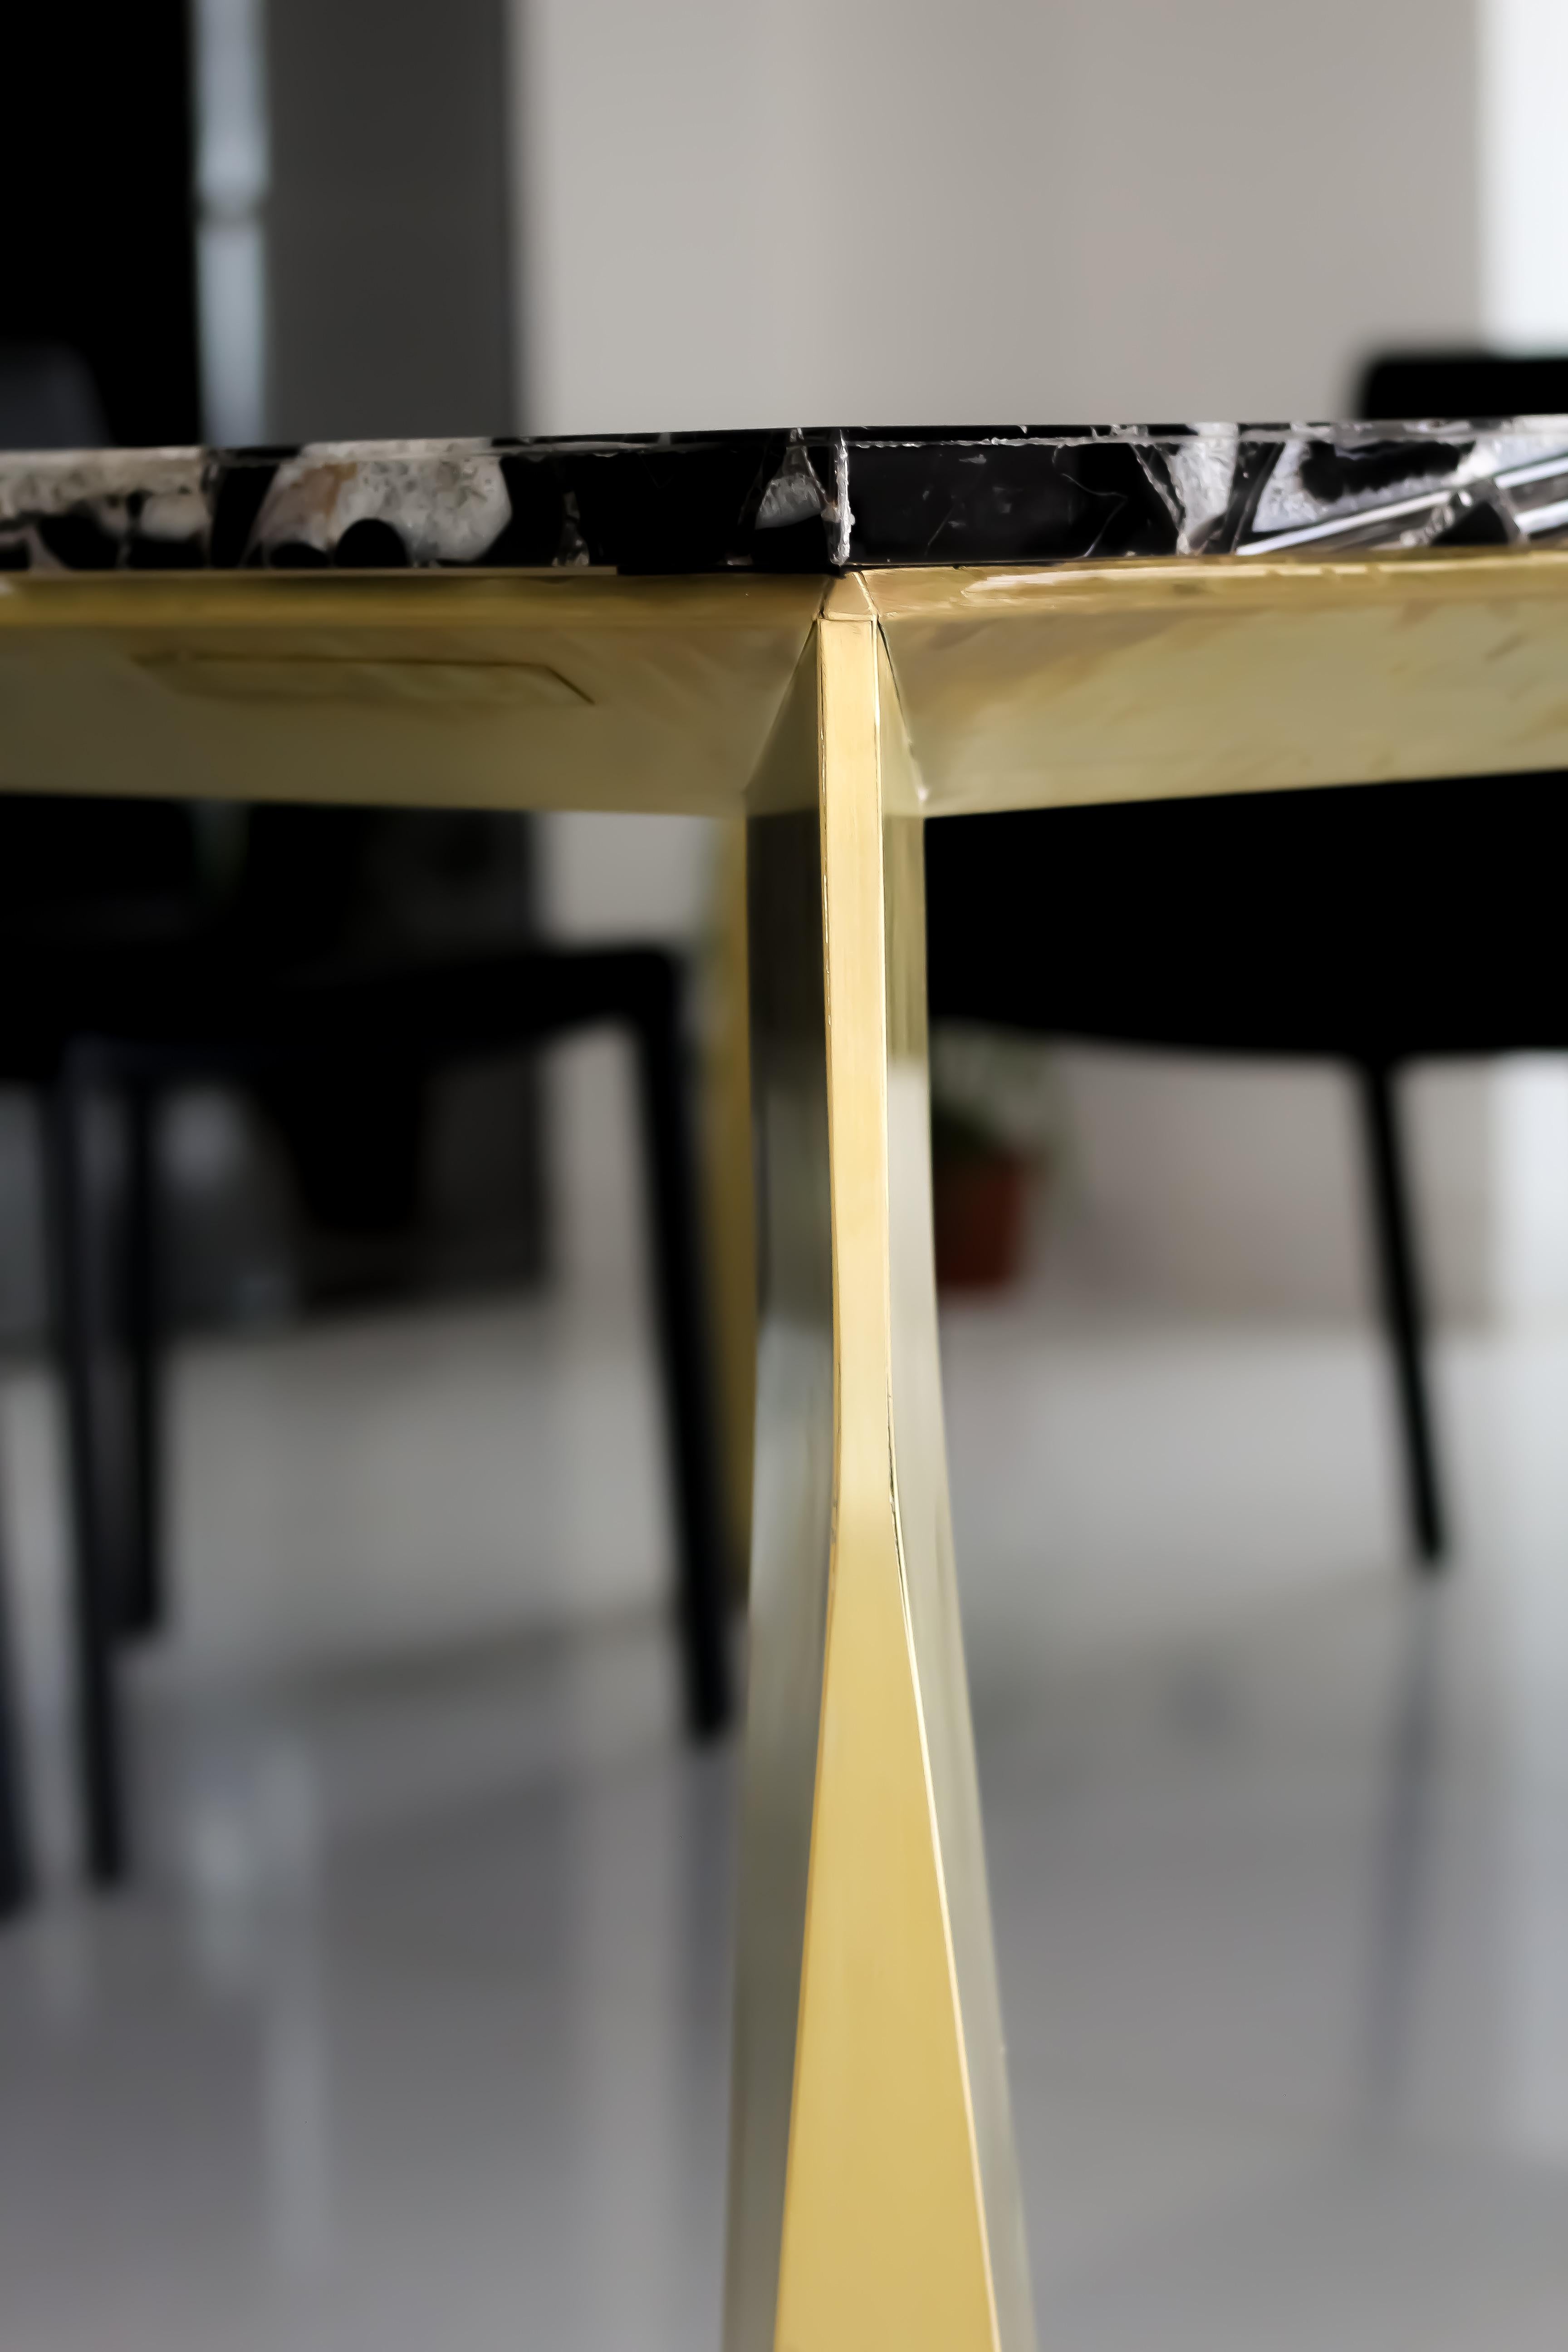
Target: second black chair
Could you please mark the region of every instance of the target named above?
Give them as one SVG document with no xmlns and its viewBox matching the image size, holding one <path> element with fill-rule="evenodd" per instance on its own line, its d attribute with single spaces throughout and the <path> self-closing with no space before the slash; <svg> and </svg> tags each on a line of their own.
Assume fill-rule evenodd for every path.
<svg viewBox="0 0 1568 2352">
<path fill-rule="evenodd" d="M 214 1076 L 253 1083 L 307 1069 L 406 1072 L 470 1061 L 605 1023 L 627 1028 L 637 1055 L 658 1327 L 678 1528 L 677 1606 L 688 1721 L 700 1735 L 719 1727 L 729 1709 L 727 1580 L 721 1550 L 692 1155 L 682 1066 L 678 964 L 664 950 L 533 950 L 290 985 L 205 1007 L 183 1037 L 87 1040 L 69 1055 L 52 1117 L 58 1269 L 68 1403 L 76 1538 L 76 1662 L 81 1769 L 89 1871 L 98 1883 L 113 1883 L 126 1869 L 128 1827 L 114 1656 L 124 1630 L 156 1621 L 163 1582 L 157 1557 L 158 1349 L 151 1119 L 157 1095 L 181 1081 Z M 87 1165 L 88 1107 L 107 1087 L 132 1106 L 129 1202 L 118 1250 L 109 1241 Z M 129 1381 L 115 1381 L 107 1342 L 129 1305 Z M 130 1496 L 115 1472 L 128 1461 L 133 1472 Z"/>
<path fill-rule="evenodd" d="M 1413 1059 L 1568 1048 L 1568 991 L 1561 972 L 1559 879 L 1568 778 L 1546 773 L 939 820 L 926 827 L 931 1013 L 1061 1036 L 1232 1054 L 1333 1059 L 1357 1076 L 1383 1310 L 1400 1412 L 1412 1549 L 1424 1566 L 1436 1566 L 1446 1549 L 1447 1527 L 1428 1397 L 1421 1279 L 1398 1118 L 1396 1074 Z"/>
</svg>

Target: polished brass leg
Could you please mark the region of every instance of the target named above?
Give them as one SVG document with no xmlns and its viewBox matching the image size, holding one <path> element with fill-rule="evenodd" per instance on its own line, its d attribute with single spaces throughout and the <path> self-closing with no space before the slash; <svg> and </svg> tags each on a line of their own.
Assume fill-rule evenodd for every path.
<svg viewBox="0 0 1568 2352">
<path fill-rule="evenodd" d="M 856 582 L 835 587 L 753 789 L 749 843 L 753 1083 L 761 1140 L 759 1216 L 763 1295 L 726 2333 L 727 2352 L 1018 2352 L 1032 2334 L 946 1499 L 931 1229 L 921 821 L 896 698 L 878 628 Z"/>
</svg>

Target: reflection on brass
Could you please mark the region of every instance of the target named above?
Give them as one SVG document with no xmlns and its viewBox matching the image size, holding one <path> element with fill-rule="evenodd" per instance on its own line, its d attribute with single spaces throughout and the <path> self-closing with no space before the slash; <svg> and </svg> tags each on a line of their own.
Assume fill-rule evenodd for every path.
<svg viewBox="0 0 1568 2352">
<path fill-rule="evenodd" d="M 713 1312 L 725 1519 L 737 1591 L 744 1591 L 750 1552 L 757 1346 L 756 1266 L 749 1042 L 745 824 L 727 820 L 714 828 L 714 857 L 700 994 L 704 1207 Z"/>
<path fill-rule="evenodd" d="M 641 581 L 586 571 L 529 574 L 83 574 L 0 579 L 0 788 L 495 806 L 654 809 L 715 814 L 760 810 L 776 785 L 758 762 L 817 614 L 854 597 L 880 620 L 913 755 L 885 784 L 889 811 L 914 814 L 1568 766 L 1568 550 L 1469 550 L 1322 560 L 1205 557 L 1037 569 L 892 569 L 837 580 L 739 575 Z M 339 684 L 316 694 L 317 664 L 334 667 Z"/>
<path fill-rule="evenodd" d="M 136 664 L 142 673 L 174 693 L 223 701 L 392 705 L 456 713 L 470 709 L 588 705 L 590 698 L 548 665 L 529 662 L 243 657 L 194 653 L 144 656 Z"/>
<path fill-rule="evenodd" d="M 919 803 L 928 814 L 1557 768 L 1568 762 L 1568 552 L 1456 551 L 1321 562 L 1209 558 L 1035 571 L 907 570 L 864 575 L 882 623 L 915 750 Z"/>
<path fill-rule="evenodd" d="M 638 580 L 572 571 L 544 575 L 401 574 L 81 575 L 0 579 L 0 789 L 482 807 L 642 809 L 737 814 L 822 599 L 821 582 L 808 578 Z"/>
<path fill-rule="evenodd" d="M 758 1352 L 742 1874 L 738 1938 L 725 2336 L 726 2352 L 773 2352 L 820 1715 L 832 1521 L 835 1426 L 832 1277 L 820 942 L 820 888 L 815 811 L 753 820 L 748 847 L 752 969 L 752 1079 L 758 1135 L 758 1238 L 763 1300 Z"/>
<path fill-rule="evenodd" d="M 763 1295 L 726 2339 L 727 2352 L 848 2352 L 884 2343 L 906 2352 L 1014 2352 L 1032 2336 L 946 1504 L 931 1234 L 923 1006 L 923 905 L 919 818 L 885 812 L 904 803 L 910 760 L 890 675 L 870 610 L 848 583 L 834 592 L 760 774 L 751 835 L 753 1080 L 760 1136 Z"/>
</svg>

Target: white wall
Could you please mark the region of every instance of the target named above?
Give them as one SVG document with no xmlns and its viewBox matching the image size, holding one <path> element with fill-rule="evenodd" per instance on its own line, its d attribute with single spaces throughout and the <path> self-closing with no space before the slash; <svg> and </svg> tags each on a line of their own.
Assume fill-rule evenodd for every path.
<svg viewBox="0 0 1568 2352">
<path fill-rule="evenodd" d="M 1057 1054 L 1063 1104 L 1063 1150 L 1047 1177 L 1036 1230 L 1036 1274 L 1056 1302 L 1105 1311 L 1258 1321 L 1343 1323 L 1369 1318 L 1375 1296 L 1364 1138 L 1352 1076 L 1343 1068 L 1075 1045 Z M 1525 1121 L 1564 1129 L 1560 1166 L 1568 1171 L 1568 1118 L 1547 1076 L 1509 1129 L 1525 1147 L 1500 1155 L 1498 1103 L 1507 1086 L 1482 1064 L 1437 1064 L 1415 1067 L 1399 1082 L 1399 1103 L 1422 1255 L 1433 1312 L 1446 1321 L 1472 1323 L 1542 1292 L 1542 1267 L 1563 1257 L 1563 1218 L 1531 1184 Z M 1522 1181 L 1531 1214 L 1510 1213 Z M 1568 1300 L 1568 1266 L 1557 1279 L 1560 1299 Z"/>
<path fill-rule="evenodd" d="M 742 423 L 1295 415 L 1342 413 L 1366 353 L 1404 341 L 1475 341 L 1496 310 L 1500 204 L 1521 210 L 1515 182 L 1550 168 L 1545 126 L 1522 163 L 1495 163 L 1518 100 L 1480 101 L 1479 65 L 1521 87 L 1532 25 L 1561 0 L 512 0 L 519 238 L 523 274 L 518 373 L 533 430 L 644 429 Z M 1073 1156 L 1056 1224 L 1058 1267 L 1070 1281 L 1180 1311 L 1345 1317 L 1367 1297 L 1356 1129 L 1338 1075 L 1078 1055 L 1064 1065 Z M 1466 1318 L 1487 1312 L 1497 1292 L 1498 1086 L 1478 1068 L 1428 1074 L 1411 1091 L 1411 1128 L 1438 1302 Z M 669 874 L 616 847 L 616 828 L 571 835 L 571 927 L 582 929 L 597 894 L 625 919 L 670 923 Z M 579 1170 L 604 1166 L 608 1080 L 580 1080 L 563 1149 Z M 1482 179 L 1490 203 L 1483 300 Z"/>
<path fill-rule="evenodd" d="M 513 0 L 526 298 L 519 314 L 528 423 L 542 431 L 803 422 L 992 421 L 1323 414 L 1342 408 L 1360 358 L 1391 340 L 1473 337 L 1479 323 L 1475 0 Z"/>
<path fill-rule="evenodd" d="M 605 1305 L 646 1286 L 642 1161 L 635 1096 L 636 1076 L 629 1042 L 618 1034 L 597 1033 L 553 1051 L 546 1060 L 546 1130 L 550 1145 L 553 1254 L 558 1270 L 579 1297 Z M 551 931 L 558 938 L 589 944 L 654 940 L 689 947 L 707 919 L 712 828 L 702 819 L 572 814 L 542 819 L 541 893 Z"/>
<path fill-rule="evenodd" d="M 1568 141 L 1563 138 L 1562 97 L 1568 70 L 1568 10 L 1560 0 L 1478 0 L 1480 117 L 1479 160 L 1481 305 L 1488 341 L 1516 350 L 1562 350 L 1568 346 Z"/>
</svg>

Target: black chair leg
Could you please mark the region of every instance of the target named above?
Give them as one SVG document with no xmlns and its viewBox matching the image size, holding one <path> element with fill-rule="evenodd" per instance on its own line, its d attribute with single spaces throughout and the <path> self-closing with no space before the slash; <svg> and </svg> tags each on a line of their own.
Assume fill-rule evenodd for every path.
<svg viewBox="0 0 1568 2352">
<path fill-rule="evenodd" d="M 637 1032 L 648 1172 L 658 1334 L 672 1455 L 680 1556 L 679 1608 L 688 1722 L 697 1736 L 710 1736 L 726 1723 L 731 1710 L 726 1576 L 717 1497 L 717 1465 L 710 1400 L 693 1159 L 682 1076 L 677 979 L 673 966 L 661 966 L 642 997 Z"/>
<path fill-rule="evenodd" d="M 1403 1433 L 1408 1508 L 1413 1545 L 1419 1566 L 1434 1573 L 1443 1561 L 1447 1541 L 1426 1370 L 1424 1307 L 1392 1066 L 1384 1063 L 1368 1062 L 1358 1066 L 1381 1299 L 1393 1364 Z"/>
<path fill-rule="evenodd" d="M 124 1281 L 131 1422 L 130 1446 L 132 1488 L 129 1547 L 121 1604 L 121 1627 L 129 1637 L 145 1637 L 163 1628 L 167 1602 L 161 1550 L 162 1512 L 161 1398 L 159 1381 L 160 1238 L 155 1156 L 157 1097 L 152 1085 L 138 1077 L 127 1089 L 127 1180 L 125 1211 Z"/>
<path fill-rule="evenodd" d="M 103 1318 L 96 1312 L 101 1287 L 87 1162 L 88 1089 L 79 1068 L 67 1067 L 48 1101 L 49 1197 L 58 1339 L 65 1395 L 71 1515 L 74 1538 L 72 1634 L 75 1673 L 76 1725 L 85 1868 L 92 1884 L 110 1887 L 124 1879 L 127 1858 L 121 1742 L 115 1664 L 121 1611 L 110 1554 L 108 1463 L 100 1401 L 102 1367 L 98 1358 Z"/>
<path fill-rule="evenodd" d="M 0 1920 L 14 1916 L 25 1907 L 31 1893 L 32 1879 L 22 1776 L 18 1689 L 11 1635 L 11 1623 L 3 1580 L 0 1577 Z"/>
</svg>

